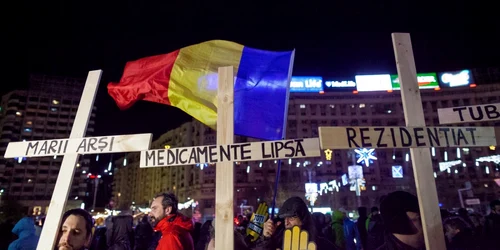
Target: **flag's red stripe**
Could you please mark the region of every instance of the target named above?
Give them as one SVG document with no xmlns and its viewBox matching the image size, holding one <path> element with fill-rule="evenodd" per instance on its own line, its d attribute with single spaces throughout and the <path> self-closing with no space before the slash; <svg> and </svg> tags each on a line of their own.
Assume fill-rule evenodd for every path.
<svg viewBox="0 0 500 250">
<path fill-rule="evenodd" d="M 108 84 L 108 92 L 115 101 L 120 109 L 126 109 L 133 105 L 137 100 L 145 100 L 170 105 L 170 102 L 168 98 L 168 90 L 170 79 L 170 75 L 180 50 L 176 50 L 176 51 L 166 54 L 148 57 L 127 63 L 125 67 L 124 72 L 120 81 L 117 85 L 113 83 Z"/>
</svg>

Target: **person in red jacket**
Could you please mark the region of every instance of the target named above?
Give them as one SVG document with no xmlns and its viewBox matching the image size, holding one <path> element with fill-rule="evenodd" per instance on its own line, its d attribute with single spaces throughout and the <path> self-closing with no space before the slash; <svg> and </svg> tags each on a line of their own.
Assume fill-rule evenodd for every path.
<svg viewBox="0 0 500 250">
<path fill-rule="evenodd" d="M 194 227 L 192 220 L 178 213 L 178 201 L 174 194 L 168 193 L 163 193 L 156 196 L 152 202 L 150 216 L 153 221 L 154 230 L 161 232 L 162 236 L 158 243 L 157 250 L 194 250 L 194 245 L 191 233 Z"/>
</svg>

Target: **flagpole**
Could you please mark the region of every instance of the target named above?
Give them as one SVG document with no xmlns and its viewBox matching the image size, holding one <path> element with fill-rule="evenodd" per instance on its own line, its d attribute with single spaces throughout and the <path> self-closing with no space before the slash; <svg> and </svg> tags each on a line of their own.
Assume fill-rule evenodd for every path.
<svg viewBox="0 0 500 250">
<path fill-rule="evenodd" d="M 286 139 L 287 118 L 288 118 L 289 99 L 290 91 L 290 85 L 293 69 L 295 53 L 295 50 L 293 50 L 291 55 L 290 62 L 288 77 L 288 83 L 286 92 L 286 96 L 284 114 L 284 119 L 282 131 L 282 139 Z M 270 219 L 274 219 L 275 208 L 276 204 L 276 199 L 278 190 L 278 186 L 280 178 L 281 169 L 282 163 L 282 159 L 278 160 L 278 166 L 275 179 L 274 191 L 271 214 Z"/>
</svg>

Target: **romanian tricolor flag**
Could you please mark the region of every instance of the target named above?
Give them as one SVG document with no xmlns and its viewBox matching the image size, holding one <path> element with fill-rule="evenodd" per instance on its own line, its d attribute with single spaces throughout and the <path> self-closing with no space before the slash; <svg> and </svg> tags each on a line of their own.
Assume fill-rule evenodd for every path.
<svg viewBox="0 0 500 250">
<path fill-rule="evenodd" d="M 294 51 L 280 52 L 265 51 L 251 48 L 232 42 L 220 40 L 214 40 L 186 47 L 167 54 L 148 57 L 126 63 L 122 78 L 119 83 L 110 83 L 107 88 L 110 95 L 121 109 L 130 108 L 137 100 L 145 100 L 165 104 L 179 108 L 196 119 L 210 127 L 216 130 L 217 112 L 217 101 L 218 67 L 231 66 L 235 67 L 234 120 L 235 134 L 269 140 L 282 139 L 287 109 L 290 77 L 292 72 Z"/>
</svg>

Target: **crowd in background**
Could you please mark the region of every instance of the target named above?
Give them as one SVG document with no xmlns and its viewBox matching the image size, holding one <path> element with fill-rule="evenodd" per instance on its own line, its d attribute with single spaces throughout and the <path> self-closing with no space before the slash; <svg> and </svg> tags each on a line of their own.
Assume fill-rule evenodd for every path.
<svg viewBox="0 0 500 250">
<path fill-rule="evenodd" d="M 235 244 L 234 249 L 240 250 L 251 249 L 282 249 L 284 230 L 297 226 L 309 233 L 309 240 L 314 241 L 319 249 L 362 250 L 391 250 L 395 249 L 412 250 L 425 249 L 423 229 L 417 197 L 407 192 L 397 191 L 383 197 L 380 202 L 380 208 L 372 207 L 369 212 L 366 207 L 358 207 L 358 217 L 354 220 L 349 217 L 346 209 L 339 209 L 327 214 L 316 212 L 312 214 L 303 199 L 299 197 L 291 197 L 285 201 L 274 218 L 269 218 L 264 224 L 260 224 L 243 215 L 239 215 L 235 220 L 234 240 Z M 165 193 L 157 195 L 151 204 L 150 214 L 142 214 L 135 223 L 132 211 L 124 209 L 117 215 L 95 220 L 87 211 L 80 209 L 69 210 L 63 215 L 55 249 L 64 250 L 81 250 L 85 249 L 98 250 L 194 250 L 219 249 L 226 249 L 215 242 L 215 226 L 213 220 L 208 220 L 202 224 L 194 221 L 179 212 L 177 199 L 174 194 Z M 485 217 L 462 208 L 455 213 L 441 208 L 441 214 L 447 249 L 454 250 L 480 250 L 500 249 L 500 200 L 493 200 L 490 205 L 490 213 Z M 10 228 L 8 223 L 2 225 L 0 249 L 17 250 L 25 250 L 36 249 L 44 219 L 33 217 L 24 217 Z M 258 233 L 255 238 L 248 232 L 253 230 Z"/>
</svg>

